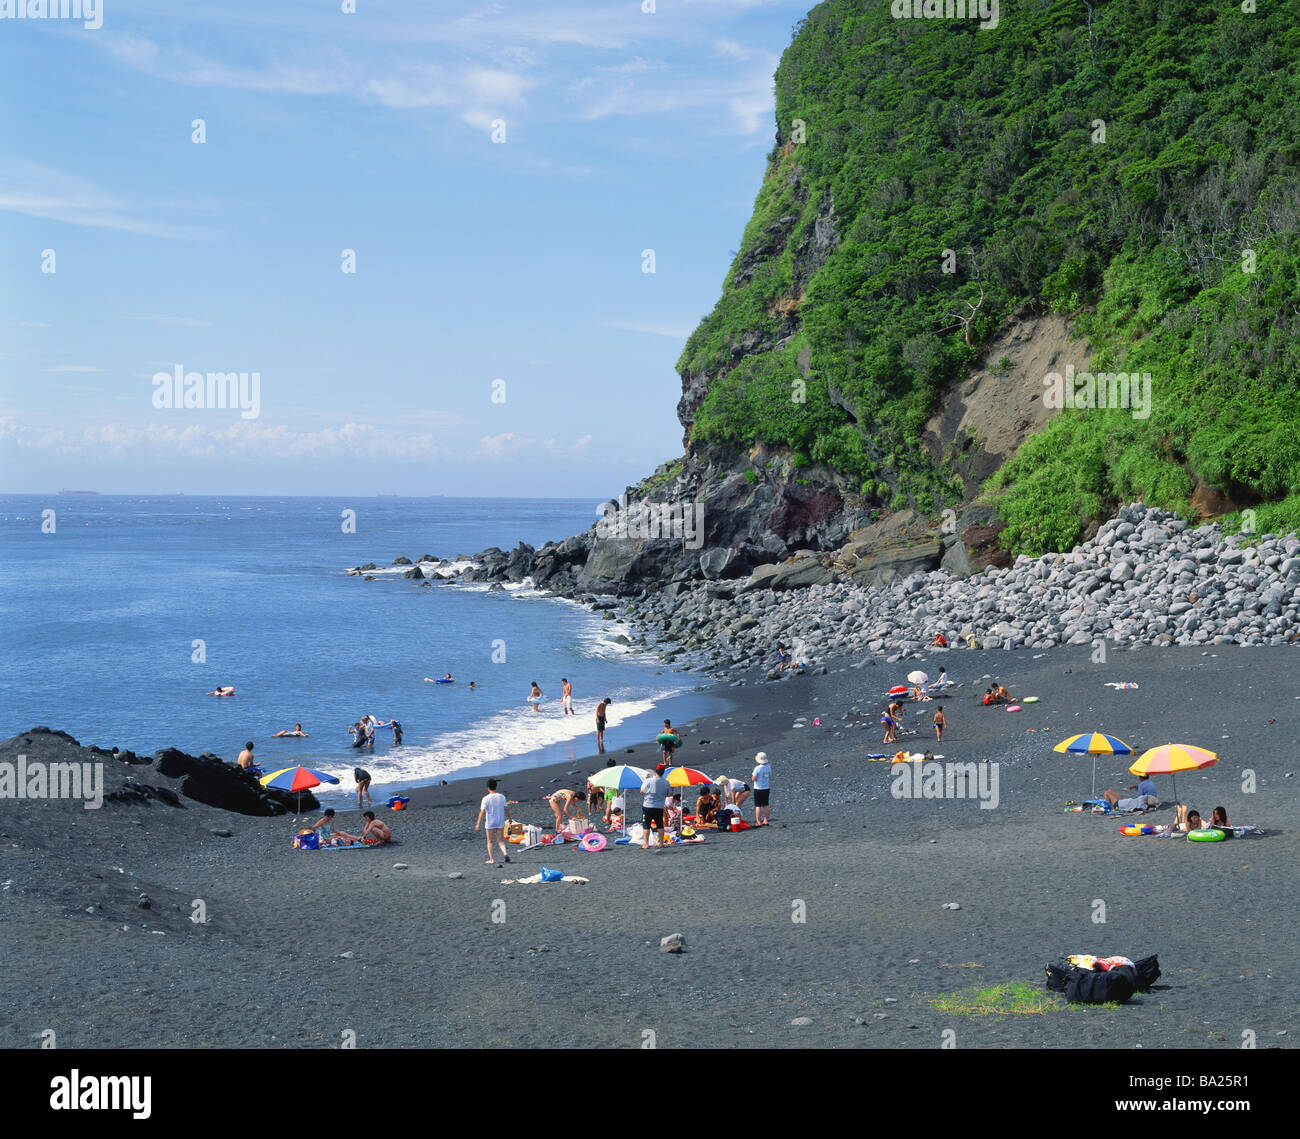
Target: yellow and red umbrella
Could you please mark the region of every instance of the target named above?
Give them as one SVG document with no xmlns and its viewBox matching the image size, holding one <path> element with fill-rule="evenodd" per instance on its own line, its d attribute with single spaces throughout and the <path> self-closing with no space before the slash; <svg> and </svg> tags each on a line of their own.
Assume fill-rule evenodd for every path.
<svg viewBox="0 0 1300 1139">
<path fill-rule="evenodd" d="M 1177 802 L 1176 785 L 1176 773 L 1180 771 L 1200 770 L 1213 765 L 1218 761 L 1217 755 L 1209 750 L 1189 745 L 1171 743 L 1147 750 L 1129 769 L 1132 774 L 1143 775 L 1170 774 L 1173 780 L 1175 802 Z"/>
<path fill-rule="evenodd" d="M 714 780 L 698 770 L 683 766 L 675 766 L 664 771 L 664 777 L 672 787 L 684 787 L 695 785 L 713 784 Z"/>
<path fill-rule="evenodd" d="M 1096 754 L 1132 754 L 1133 749 L 1122 740 L 1103 733 L 1091 732 L 1072 736 L 1054 747 L 1055 752 L 1071 754 L 1089 754 L 1093 756 L 1093 770 L 1092 797 L 1095 801 L 1096 767 Z"/>
</svg>

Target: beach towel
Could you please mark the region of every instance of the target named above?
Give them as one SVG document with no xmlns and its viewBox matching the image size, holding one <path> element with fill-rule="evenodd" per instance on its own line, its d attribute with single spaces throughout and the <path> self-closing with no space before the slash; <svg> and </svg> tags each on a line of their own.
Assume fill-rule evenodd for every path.
<svg viewBox="0 0 1300 1139">
<path fill-rule="evenodd" d="M 516 879 L 502 879 L 500 884 L 539 884 L 545 880 L 540 872 L 532 876 Z M 565 875 L 557 881 L 569 883 L 584 884 L 589 883 L 589 879 L 580 876 L 570 875 Z"/>
<path fill-rule="evenodd" d="M 369 847 L 374 848 L 387 844 L 367 844 L 363 842 L 340 845 L 325 845 L 318 848 L 323 851 L 335 851 L 365 849 Z"/>
<path fill-rule="evenodd" d="M 1104 686 L 1112 687 L 1117 690 L 1121 690 L 1138 689 L 1140 685 L 1136 682 L 1104 682 Z"/>
</svg>

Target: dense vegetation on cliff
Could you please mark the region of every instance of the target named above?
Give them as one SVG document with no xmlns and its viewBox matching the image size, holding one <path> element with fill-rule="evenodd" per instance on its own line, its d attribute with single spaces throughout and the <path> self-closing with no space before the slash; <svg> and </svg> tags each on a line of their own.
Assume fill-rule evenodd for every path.
<svg viewBox="0 0 1300 1139">
<path fill-rule="evenodd" d="M 932 511 L 953 493 L 952 480 L 922 454 L 918 439 L 942 387 L 979 360 L 981 346 L 1023 305 L 1069 313 L 1094 346 L 1093 370 L 1151 373 L 1152 412 L 1143 420 L 1127 410 L 1065 410 L 1026 443 L 990 485 L 1015 548 L 1032 552 L 1069 547 L 1118 501 L 1136 498 L 1187 513 L 1197 479 L 1259 509 L 1260 529 L 1300 523 L 1300 30 L 1290 6 L 1260 3 L 1256 12 L 1202 0 L 1017 0 L 988 31 L 972 20 L 894 19 L 886 1 L 826 0 L 800 24 L 776 75 L 778 141 L 722 298 L 688 341 L 678 369 L 705 391 L 690 428 L 696 448 L 778 443 L 854 477 L 865 493 L 888 504 L 907 498 Z"/>
</svg>

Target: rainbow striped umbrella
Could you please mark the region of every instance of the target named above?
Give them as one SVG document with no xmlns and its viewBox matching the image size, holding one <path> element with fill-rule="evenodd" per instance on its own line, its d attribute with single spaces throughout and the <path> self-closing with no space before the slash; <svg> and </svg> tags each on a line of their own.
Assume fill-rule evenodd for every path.
<svg viewBox="0 0 1300 1139">
<path fill-rule="evenodd" d="M 1096 769 L 1096 754 L 1132 754 L 1133 749 L 1118 738 L 1103 733 L 1091 732 L 1073 736 L 1057 745 L 1054 749 L 1058 753 L 1079 754 L 1089 754 L 1093 756 L 1092 797 L 1095 801 Z"/>
<path fill-rule="evenodd" d="M 1202 748 L 1186 745 L 1176 745 L 1171 743 L 1147 750 L 1129 769 L 1131 773 L 1139 775 L 1170 774 L 1174 785 L 1174 799 L 1177 804 L 1176 781 L 1176 772 L 1198 770 L 1214 765 L 1218 760 L 1217 754 Z"/>
<path fill-rule="evenodd" d="M 714 780 L 698 770 L 683 766 L 676 766 L 666 770 L 664 776 L 672 787 L 684 787 L 695 785 L 712 784 Z"/>
<path fill-rule="evenodd" d="M 299 810 L 302 790 L 306 790 L 324 783 L 339 784 L 339 779 L 327 773 L 314 771 L 301 766 L 283 768 L 259 779 L 262 785 L 268 788 L 281 790 L 297 794 Z"/>
<path fill-rule="evenodd" d="M 650 774 L 649 770 L 629 765 L 615 765 L 601 770 L 590 777 L 590 782 L 595 786 L 610 790 L 639 790 Z"/>
</svg>

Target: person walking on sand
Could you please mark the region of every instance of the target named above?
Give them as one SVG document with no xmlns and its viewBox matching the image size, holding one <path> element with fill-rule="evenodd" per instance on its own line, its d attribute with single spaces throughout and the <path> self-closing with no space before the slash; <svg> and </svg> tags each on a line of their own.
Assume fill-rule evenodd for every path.
<svg viewBox="0 0 1300 1139">
<path fill-rule="evenodd" d="M 751 775 L 756 821 L 758 827 L 770 824 L 770 791 L 771 769 L 765 751 L 756 754 L 756 764 Z"/>
<path fill-rule="evenodd" d="M 936 733 L 936 739 L 941 744 L 943 731 L 946 726 L 946 720 L 944 716 L 942 705 L 938 705 L 932 720 Z"/>
<path fill-rule="evenodd" d="M 497 791 L 497 781 L 491 778 L 487 782 L 488 794 L 482 799 L 475 827 L 476 833 L 486 821 L 486 837 L 488 856 L 487 865 L 497 866 L 493 846 L 494 840 L 500 849 L 505 863 L 510 862 L 505 836 L 505 829 L 510 816 L 505 796 Z"/>
<path fill-rule="evenodd" d="M 575 714 L 572 704 L 572 687 L 567 678 L 562 678 L 562 694 L 561 701 L 562 711 L 564 715 Z"/>
<path fill-rule="evenodd" d="M 365 795 L 366 805 L 372 805 L 370 794 L 371 776 L 369 772 L 357 766 L 354 770 L 354 779 L 356 783 L 358 810 L 362 805 L 362 796 Z"/>
<path fill-rule="evenodd" d="M 531 704 L 532 708 L 535 713 L 539 712 L 539 705 L 544 695 L 536 681 L 532 681 L 527 703 Z"/>
<path fill-rule="evenodd" d="M 607 696 L 598 705 L 596 709 L 596 740 L 599 754 L 604 754 L 605 750 L 603 737 L 606 727 L 607 708 L 611 701 Z"/>
<path fill-rule="evenodd" d="M 647 849 L 651 832 L 658 829 L 660 838 L 655 850 L 661 850 L 666 801 L 671 789 L 663 774 L 666 769 L 665 764 L 661 763 L 656 766 L 655 771 L 644 780 L 641 788 L 643 811 L 643 833 L 642 850 Z"/>
<path fill-rule="evenodd" d="M 671 765 L 675 748 L 681 745 L 682 739 L 679 732 L 671 724 L 670 720 L 665 719 L 660 736 L 670 736 L 672 740 L 660 740 L 661 752 L 661 757 L 665 765 Z"/>
</svg>

